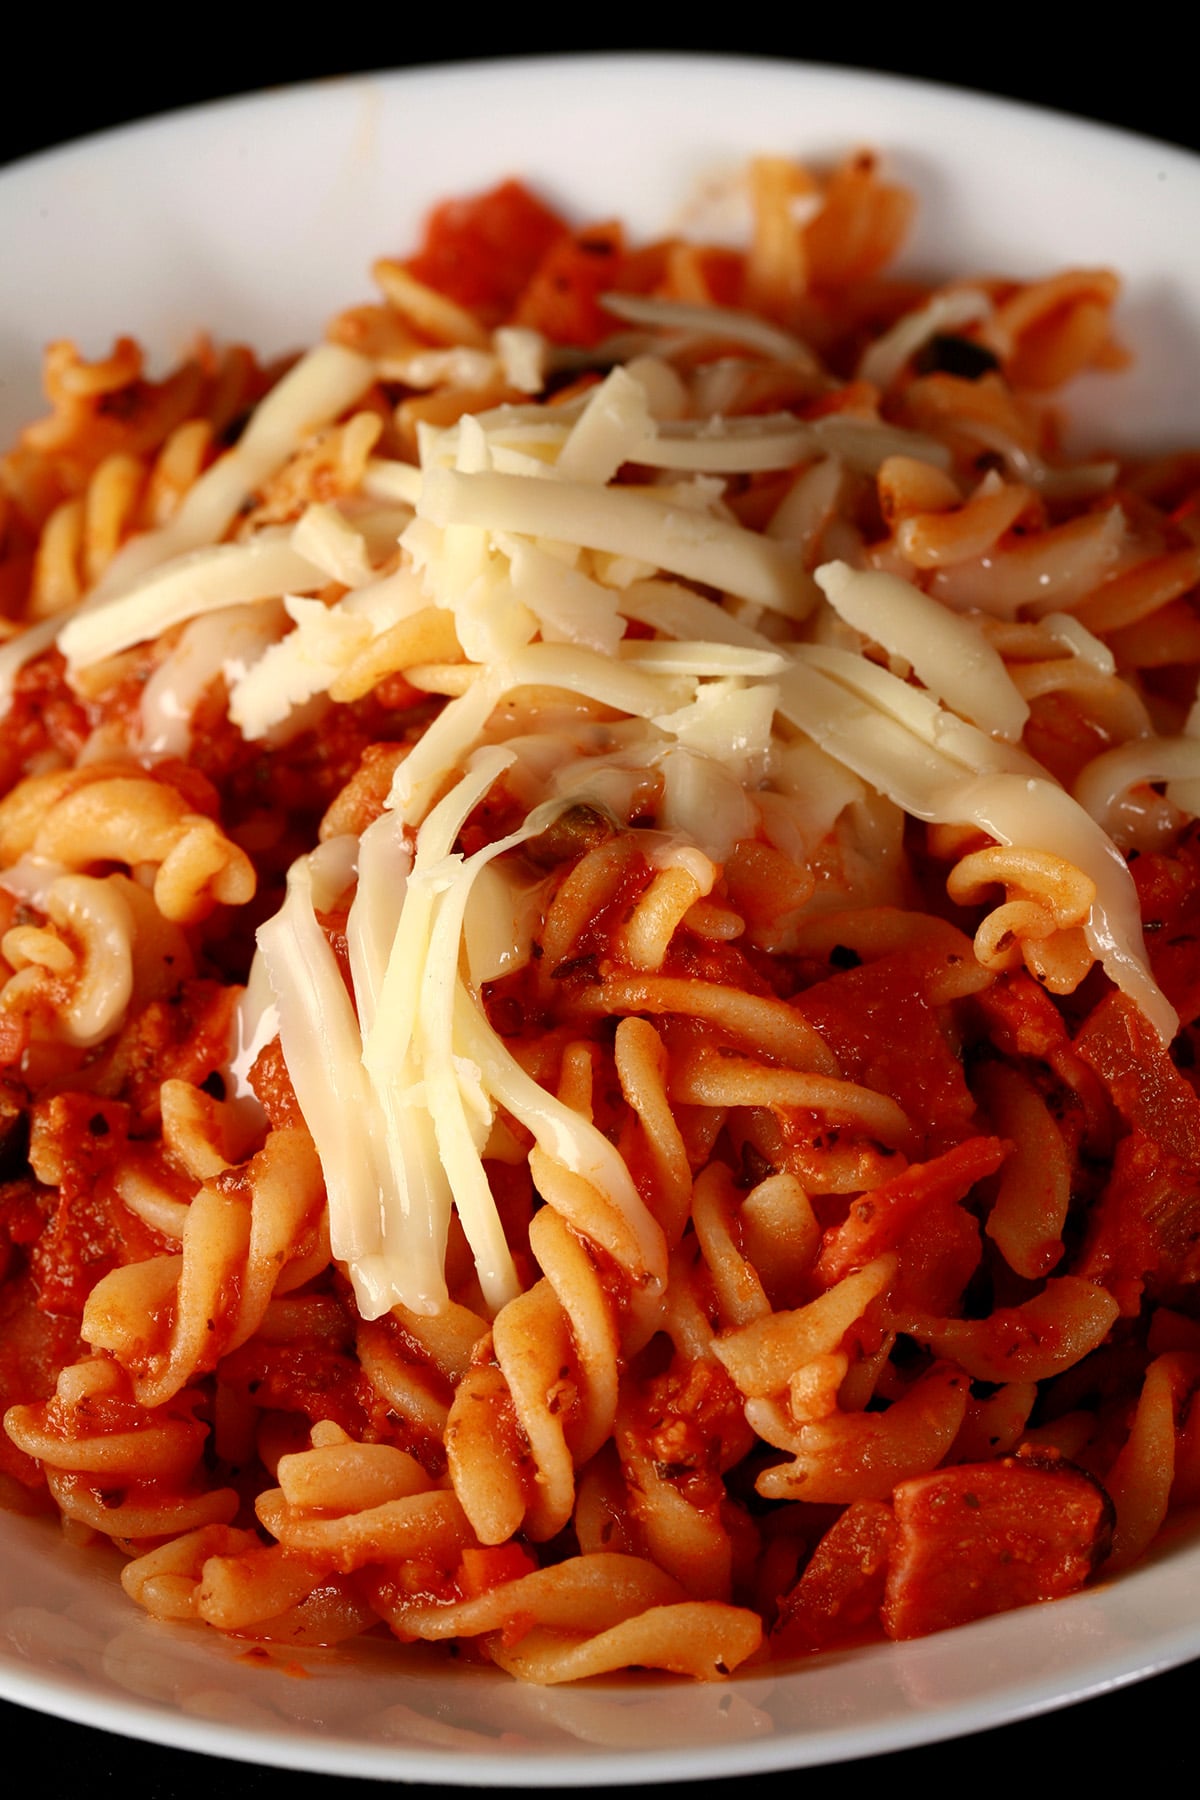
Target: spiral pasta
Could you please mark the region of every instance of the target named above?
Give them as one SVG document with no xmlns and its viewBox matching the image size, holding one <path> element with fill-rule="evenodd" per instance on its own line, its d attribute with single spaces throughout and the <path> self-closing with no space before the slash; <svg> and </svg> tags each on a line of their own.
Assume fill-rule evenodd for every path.
<svg viewBox="0 0 1200 1800">
<path fill-rule="evenodd" d="M 437 211 L 416 254 L 375 265 L 380 292 L 283 373 L 207 344 L 158 382 L 129 338 L 93 363 L 64 343 L 46 353 L 49 411 L 0 462 L 0 1095 L 1 1494 L 120 1547 L 127 1594 L 155 1617 L 300 1649 L 391 1633 L 551 1685 L 634 1667 L 708 1679 L 882 1635 L 902 1639 L 1064 1593 L 1134 1562 L 1200 1486 L 1197 726 L 1198 462 L 1064 458 L 1044 398 L 1083 369 L 1117 370 L 1116 278 L 1102 269 L 919 285 L 886 274 L 914 204 L 865 154 L 824 173 L 765 157 L 749 170 L 747 249 L 573 229 L 515 183 Z"/>
</svg>

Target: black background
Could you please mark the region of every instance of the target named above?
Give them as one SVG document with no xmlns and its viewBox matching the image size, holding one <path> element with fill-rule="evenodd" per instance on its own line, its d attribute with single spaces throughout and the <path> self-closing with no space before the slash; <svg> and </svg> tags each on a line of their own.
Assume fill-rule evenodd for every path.
<svg viewBox="0 0 1200 1800">
<path fill-rule="evenodd" d="M 132 119 L 231 94 L 363 70 L 482 57 L 583 50 L 680 49 L 758 55 L 883 70 L 1048 106 L 1200 150 L 1194 59 L 1161 25 L 1102 26 L 1096 9 L 1054 8 L 932 14 L 929 8 L 896 7 L 878 24 L 841 8 L 842 24 L 814 24 L 806 9 L 788 8 L 791 27 L 759 28 L 753 36 L 615 32 L 574 43 L 562 32 L 538 36 L 531 19 L 491 30 L 469 26 L 460 8 L 441 33 L 415 20 L 411 8 L 389 8 L 385 20 L 323 8 L 317 26 L 294 24 L 292 47 L 268 41 L 288 34 L 288 15 L 273 8 L 269 18 L 247 6 L 241 15 L 158 13 L 152 35 L 131 29 L 128 15 L 97 12 L 91 38 L 47 8 L 43 20 L 21 19 L 31 35 L 18 52 L 10 38 L 6 106 L 0 114 L 0 163 Z M 960 1794 L 994 1777 L 998 1783 L 1110 1782 L 1130 1773 L 1161 1786 L 1194 1781 L 1194 1713 L 1200 1678 L 1194 1664 L 1061 1712 L 959 1740 L 820 1771 L 756 1777 L 755 1789 L 766 1800 L 793 1794 L 799 1782 L 822 1794 L 846 1779 L 883 1779 L 903 1795 L 914 1787 Z M 17 1780 L 70 1782 L 87 1795 L 123 1793 L 168 1800 L 212 1783 L 225 1796 L 318 1800 L 332 1791 L 336 1778 L 279 1772 L 137 1744 L 0 1703 L 5 1761 Z M 680 1796 L 730 1795 L 731 1780 L 687 1784 Z M 0 244 L 0 308 L 3 303 L 4 249 Z M 415 1787 L 414 1796 L 442 1791 Z"/>
<path fill-rule="evenodd" d="M 29 25 L 43 53 L 44 81 L 33 63 L 27 101 L 22 105 L 19 62 L 9 57 L 10 95 L 0 114 L 0 161 L 107 127 L 212 98 L 305 80 L 404 65 L 581 50 L 658 49 L 764 56 L 882 70 L 1014 98 L 1124 127 L 1195 149 L 1200 141 L 1200 96 L 1193 57 L 1163 29 L 1136 34 L 1088 24 L 1090 10 L 1044 6 L 996 13 L 990 21 L 945 9 L 894 7 L 892 22 L 815 24 L 808 8 L 789 8 L 796 23 L 740 33 L 596 32 L 578 45 L 562 30 L 549 37 L 506 7 L 503 28 L 467 27 L 456 7 L 453 24 L 439 33 L 406 8 L 389 9 L 389 21 L 358 30 L 355 15 L 324 8 L 325 28 L 297 32 L 294 46 L 271 44 L 255 9 L 247 4 L 242 17 L 210 7 L 148 43 L 132 34 L 118 38 L 106 19 L 92 42 L 60 28 L 57 20 Z"/>
</svg>

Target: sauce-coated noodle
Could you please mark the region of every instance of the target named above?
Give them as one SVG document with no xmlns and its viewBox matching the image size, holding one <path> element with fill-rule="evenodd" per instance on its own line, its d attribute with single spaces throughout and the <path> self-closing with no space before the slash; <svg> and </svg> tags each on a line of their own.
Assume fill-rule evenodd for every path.
<svg viewBox="0 0 1200 1800">
<path fill-rule="evenodd" d="M 1047 396 L 1083 369 L 1119 368 L 1108 271 L 920 285 L 886 275 L 913 204 L 863 155 L 824 175 L 769 158 L 749 171 L 750 249 L 628 241 L 615 225 L 575 232 L 514 183 L 438 211 L 416 256 L 379 262 L 380 302 L 343 313 L 324 344 L 284 369 L 209 347 L 157 382 L 129 339 L 92 364 L 66 343 L 47 353 L 49 413 L 0 461 L 0 780 L 1 1497 L 120 1545 L 129 1595 L 156 1616 L 295 1647 L 377 1633 L 447 1645 L 543 1684 L 637 1666 L 704 1678 L 885 1633 L 901 1639 L 1068 1591 L 1141 1555 L 1172 1508 L 1200 1500 L 1200 1102 L 1197 1098 L 1200 455 L 1139 464 L 1061 458 Z"/>
</svg>

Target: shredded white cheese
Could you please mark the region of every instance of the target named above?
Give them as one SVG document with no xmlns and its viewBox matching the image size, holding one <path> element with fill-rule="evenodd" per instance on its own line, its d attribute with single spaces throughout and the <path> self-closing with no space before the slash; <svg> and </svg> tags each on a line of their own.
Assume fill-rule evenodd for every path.
<svg viewBox="0 0 1200 1800">
<path fill-rule="evenodd" d="M 806 617 L 813 603 L 812 580 L 795 550 L 741 527 L 658 499 L 649 493 L 612 487 L 596 490 L 583 483 L 523 480 L 516 476 L 431 469 L 426 473 L 418 514 L 439 527 L 469 525 L 491 532 L 508 531 L 634 558 L 677 575 L 753 601 L 794 618 Z"/>
<path fill-rule="evenodd" d="M 231 1080 L 243 1097 L 253 1060 L 276 1033 L 326 1177 L 332 1242 L 365 1318 L 446 1305 L 446 1238 L 456 1213 L 472 1252 L 485 1305 L 495 1312 L 518 1288 L 484 1163 L 501 1112 L 637 1246 L 637 1278 L 649 1293 L 666 1277 L 664 1237 L 608 1137 L 524 1071 L 487 1019 L 481 987 L 529 959 L 542 876 L 519 852 L 569 807 L 581 802 L 629 822 L 653 794 L 655 828 L 641 835 L 653 868 L 680 871 L 701 899 L 742 840 L 762 839 L 809 858 L 849 807 L 862 817 L 866 850 L 898 844 L 902 811 L 1068 858 L 1096 885 L 1085 933 L 1095 955 L 1166 1039 L 1175 1017 L 1148 971 L 1132 879 L 1105 826 L 1133 783 L 1160 782 L 1181 802 L 1200 794 L 1199 737 L 1140 738 L 1093 761 L 1069 795 L 1020 746 L 1030 707 L 977 611 L 997 634 L 1032 628 L 1097 681 L 1113 676 L 1113 658 L 1068 608 L 1122 565 L 1130 530 L 1119 507 L 1042 546 L 1040 563 L 1006 553 L 929 573 L 926 588 L 862 564 L 871 553 L 841 497 L 894 454 L 949 468 L 946 445 L 878 418 L 869 392 L 857 410 L 805 419 L 785 409 L 725 417 L 763 357 L 819 395 L 828 381 L 804 343 L 774 324 L 726 310 L 614 295 L 609 310 L 640 330 L 635 354 L 561 405 L 508 404 L 566 365 L 538 334 L 514 327 L 467 346 L 408 349 L 381 372 L 414 388 L 507 388 L 506 403 L 417 430 L 418 465 L 372 455 L 356 494 L 308 506 L 295 524 L 225 542 L 245 504 L 312 434 L 343 417 L 381 373 L 370 359 L 327 345 L 300 362 L 260 407 L 238 445 L 199 479 L 171 524 L 124 549 L 85 605 L 0 647 L 0 698 L 28 657 L 58 641 L 71 674 L 184 626 L 144 690 L 141 748 L 151 755 L 183 754 L 200 694 L 224 676 L 233 725 L 255 742 L 308 724 L 347 670 L 401 622 L 427 612 L 461 661 L 407 672 L 448 700 L 397 764 L 384 811 L 357 837 L 334 837 L 292 867 L 282 908 L 263 927 Z M 875 343 L 860 365 L 864 380 L 885 388 L 932 333 L 971 326 L 991 308 L 982 291 L 961 288 L 934 297 Z M 522 824 L 472 856 L 457 847 L 472 812 L 501 791 Z M 73 1027 L 80 1045 L 98 1041 L 127 987 L 127 956 L 116 988 L 82 996 Z M 793 470 L 794 480 L 774 484 L 763 531 L 738 522 L 744 476 Z M 18 865 L 2 879 L 11 891 L 48 910 L 59 871 Z M 349 987 L 321 919 L 344 909 Z M 115 914 L 94 928 L 130 934 Z M 719 355 L 676 354 L 701 341 Z"/>
<path fill-rule="evenodd" d="M 104 607 L 79 612 L 58 632 L 58 644 L 70 669 L 86 666 L 162 634 L 174 626 L 208 612 L 292 593 L 314 592 L 329 579 L 323 570 L 295 549 L 286 537 L 263 534 L 245 543 L 224 544 L 189 552 L 161 567 L 139 585 L 108 602 Z"/>
<path fill-rule="evenodd" d="M 1000 657 L 969 619 L 949 612 L 911 583 L 884 572 L 857 572 L 839 561 L 822 566 L 815 577 L 837 614 L 873 641 L 908 662 L 928 690 L 982 729 L 1014 742 L 1020 739 L 1030 712 Z"/>
</svg>

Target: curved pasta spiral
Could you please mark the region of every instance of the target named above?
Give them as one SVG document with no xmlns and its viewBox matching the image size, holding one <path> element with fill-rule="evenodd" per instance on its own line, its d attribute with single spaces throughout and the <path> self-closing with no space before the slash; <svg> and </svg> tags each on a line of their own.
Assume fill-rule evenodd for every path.
<svg viewBox="0 0 1200 1800">
<path fill-rule="evenodd" d="M 250 1162 L 211 1175 L 184 1206 L 179 1254 L 155 1256 L 117 1268 L 94 1285 L 83 1312 L 82 1333 L 94 1355 L 62 1371 L 53 1399 L 10 1409 L 5 1425 L 19 1446 L 41 1462 L 64 1516 L 121 1540 L 148 1540 L 234 1520 L 241 1503 L 234 1487 L 204 1488 L 199 1465 L 209 1428 L 196 1414 L 203 1401 L 197 1382 L 261 1327 L 274 1297 L 303 1284 L 328 1263 L 328 1245 L 321 1218 L 323 1187 L 315 1155 L 303 1129 L 275 1131 Z"/>
<path fill-rule="evenodd" d="M 1082 929 L 1097 893 L 1092 880 L 1065 860 L 1043 852 L 994 846 L 963 856 L 947 879 L 947 892 L 958 904 L 969 905 L 982 901 L 990 884 L 1001 885 L 1006 889 L 1006 901 L 989 912 L 975 934 L 975 954 L 982 967 L 1000 973 L 1023 965 L 1053 993 L 1072 993 L 1094 963 L 1094 956 Z"/>
<path fill-rule="evenodd" d="M 322 1218 L 323 1184 L 319 1164 L 305 1130 L 298 1127 L 273 1130 L 262 1149 L 247 1162 L 204 1181 L 189 1202 L 178 1255 L 155 1258 L 115 1270 L 94 1286 L 84 1311 L 83 1332 L 94 1348 L 108 1351 L 127 1371 L 140 1404 L 163 1405 L 199 1374 L 206 1373 L 256 1331 L 273 1296 L 302 1284 L 328 1263 L 328 1243 Z"/>
<path fill-rule="evenodd" d="M 217 904 L 244 904 L 253 896 L 256 879 L 251 861 L 211 817 L 196 811 L 178 790 L 148 775 L 125 767 L 91 764 L 79 769 L 31 777 L 0 801 L 0 858 L 7 867 L 25 857 L 69 869 L 81 869 L 92 863 L 120 862 L 131 868 L 152 868 L 154 901 L 165 919 L 186 924 L 204 919 Z"/>
<path fill-rule="evenodd" d="M 74 1536 L 107 1535 L 129 1555 L 124 1585 L 154 1615 L 286 1644 L 333 1644 L 380 1626 L 549 1684 L 637 1665 L 712 1679 L 760 1652 L 819 1649 L 871 1624 L 901 1637 L 932 1622 L 926 1514 L 977 1501 L 976 1484 L 1079 1503 L 1086 1528 L 1065 1582 L 1140 1555 L 1173 1505 L 1200 1498 L 1200 1330 L 1194 1320 L 1200 1117 L 1189 1060 L 1159 1041 L 1200 1014 L 1196 966 L 1197 574 L 1195 459 L 1140 470 L 1057 458 L 1037 393 L 1114 355 L 1106 272 L 906 291 L 876 282 L 911 204 L 861 155 L 823 180 L 774 158 L 755 164 L 749 253 L 669 242 L 627 258 L 615 228 L 580 237 L 508 189 L 482 203 L 550 240 L 475 308 L 441 286 L 438 254 L 377 265 L 385 303 L 348 314 L 269 390 L 248 353 L 198 351 L 158 384 L 129 339 L 92 364 L 61 343 L 46 363 L 51 412 L 0 464 L 0 612 L 30 628 L 0 648 L 6 798 L 0 799 L 0 1133 L 21 1174 L 0 1185 L 0 1320 L 14 1483 L 44 1481 Z M 985 1545 L 983 1590 L 1000 1606 L 1035 1597 Z"/>
<path fill-rule="evenodd" d="M 16 1445 L 42 1463 L 50 1490 L 65 1519 L 76 1526 L 134 1544 L 233 1519 L 239 1507 L 234 1489 L 208 1486 L 200 1466 L 207 1427 L 195 1416 L 202 1396 L 179 1388 L 167 1407 L 139 1403 L 121 1369 L 108 1358 L 91 1358 L 62 1369 L 53 1398 L 45 1402 L 10 1408 L 4 1423 Z"/>
</svg>

